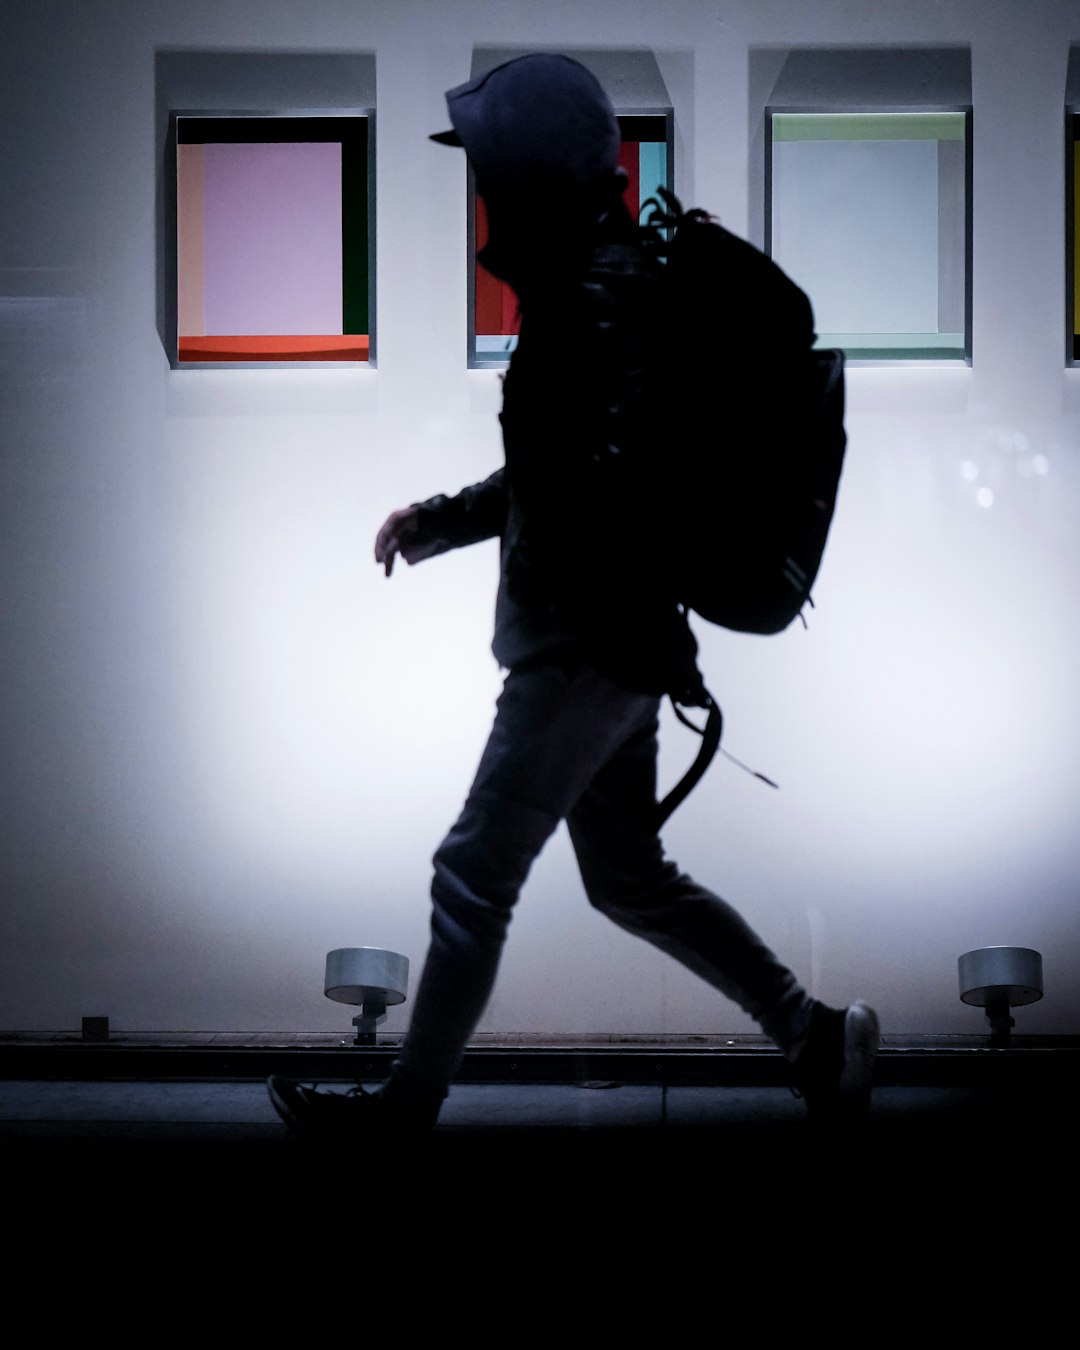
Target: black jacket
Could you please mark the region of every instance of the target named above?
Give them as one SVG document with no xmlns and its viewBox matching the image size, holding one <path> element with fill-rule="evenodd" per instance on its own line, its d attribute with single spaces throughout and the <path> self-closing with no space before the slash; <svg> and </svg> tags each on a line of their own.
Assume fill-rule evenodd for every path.
<svg viewBox="0 0 1080 1350">
<path fill-rule="evenodd" d="M 445 550 L 499 535 L 502 560 L 492 652 L 501 666 L 511 669 L 559 651 L 583 660 L 637 691 L 658 695 L 670 692 L 691 703 L 702 691 L 696 664 L 696 642 L 665 581 L 663 544 L 648 488 L 640 476 L 646 441 L 659 431 L 651 399 L 655 378 L 655 354 L 663 345 L 659 265 L 641 245 L 638 230 L 621 204 L 603 216 L 578 256 L 560 258 L 560 273 L 547 272 L 541 285 L 523 289 L 521 333 L 504 380 L 502 426 L 506 467 L 452 497 L 438 495 L 419 505 L 420 538 Z"/>
</svg>

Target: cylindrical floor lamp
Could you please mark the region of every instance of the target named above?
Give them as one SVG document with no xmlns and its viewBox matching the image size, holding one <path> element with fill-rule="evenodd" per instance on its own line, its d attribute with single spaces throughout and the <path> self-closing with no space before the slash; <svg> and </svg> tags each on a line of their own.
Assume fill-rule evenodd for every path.
<svg viewBox="0 0 1080 1350">
<path fill-rule="evenodd" d="M 374 1045 L 376 1026 L 385 1016 L 388 1005 L 396 1005 L 405 1001 L 408 984 L 409 960 L 404 955 L 388 950 L 370 947 L 334 949 L 327 954 L 324 987 L 325 996 L 335 1001 L 360 1006 L 361 1012 L 351 1020 L 357 1029 L 356 1045 Z"/>
<path fill-rule="evenodd" d="M 960 956 L 958 963 L 960 998 L 966 1004 L 984 1007 L 991 1027 L 991 1043 L 999 1045 L 1009 1045 L 1014 1022 L 1009 1009 L 1037 1001 L 1043 997 L 1042 959 L 1039 952 L 1027 948 L 1002 945 L 972 950 Z"/>
</svg>

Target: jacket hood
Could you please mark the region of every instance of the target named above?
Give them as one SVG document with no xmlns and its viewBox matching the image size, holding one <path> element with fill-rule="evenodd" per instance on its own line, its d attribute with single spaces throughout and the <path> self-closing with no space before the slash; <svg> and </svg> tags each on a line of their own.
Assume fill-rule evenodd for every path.
<svg viewBox="0 0 1080 1350">
<path fill-rule="evenodd" d="M 473 166 L 479 190 L 487 198 L 504 193 L 515 195 L 553 190 L 577 192 L 609 174 L 616 168 L 621 137 L 613 107 L 595 76 L 582 64 L 564 55 L 540 53 L 515 58 L 445 94 L 453 131 Z"/>
</svg>

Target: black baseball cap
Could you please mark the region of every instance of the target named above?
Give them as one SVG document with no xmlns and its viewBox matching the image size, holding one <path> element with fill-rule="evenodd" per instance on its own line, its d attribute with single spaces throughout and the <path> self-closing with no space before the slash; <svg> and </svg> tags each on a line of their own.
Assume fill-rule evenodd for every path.
<svg viewBox="0 0 1080 1350">
<path fill-rule="evenodd" d="M 621 138 L 615 111 L 597 78 L 582 63 L 559 53 L 535 53 L 512 59 L 447 92 L 446 100 L 452 128 L 429 137 L 439 144 L 464 148 L 481 182 L 509 185 L 528 179 L 541 179 L 550 185 L 577 188 L 590 183 L 616 167 Z"/>
</svg>

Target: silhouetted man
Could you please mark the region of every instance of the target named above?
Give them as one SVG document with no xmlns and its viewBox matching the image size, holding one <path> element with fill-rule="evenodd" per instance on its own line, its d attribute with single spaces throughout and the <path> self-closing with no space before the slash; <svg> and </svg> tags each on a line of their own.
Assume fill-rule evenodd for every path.
<svg viewBox="0 0 1080 1350">
<path fill-rule="evenodd" d="M 521 309 L 521 332 L 505 378 L 502 414 L 505 465 L 482 483 L 393 512 L 378 533 L 374 555 L 389 577 L 399 554 L 409 564 L 497 535 L 502 542 L 493 652 L 506 675 L 494 725 L 461 815 L 434 855 L 431 941 L 402 1050 L 385 1085 L 375 1093 L 333 1094 L 272 1077 L 270 1098 L 291 1129 L 306 1136 L 431 1128 L 491 992 L 512 910 L 535 857 L 561 821 L 566 820 L 589 902 L 624 929 L 653 943 L 714 986 L 752 1017 L 785 1054 L 811 1113 L 829 1119 L 854 1117 L 866 1111 L 879 1035 L 876 1013 L 861 1002 L 835 1010 L 815 1000 L 730 905 L 691 879 L 666 858 L 651 819 L 655 809 L 659 698 L 705 706 L 696 642 L 667 584 L 663 540 L 647 540 L 643 493 L 630 490 L 620 454 L 623 432 L 650 407 L 662 321 L 660 267 L 622 201 L 618 121 L 598 82 L 586 68 L 565 56 L 540 54 L 518 58 L 446 94 L 453 131 L 433 138 L 465 148 L 488 212 L 489 241 L 480 256 L 485 266 L 513 288 Z M 792 284 L 773 320 L 777 341 L 810 348 L 813 316 L 802 292 Z M 733 276 L 733 290 L 753 283 Z"/>
</svg>

